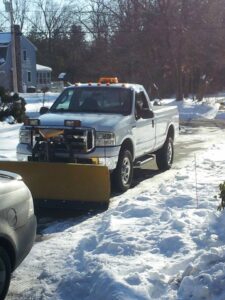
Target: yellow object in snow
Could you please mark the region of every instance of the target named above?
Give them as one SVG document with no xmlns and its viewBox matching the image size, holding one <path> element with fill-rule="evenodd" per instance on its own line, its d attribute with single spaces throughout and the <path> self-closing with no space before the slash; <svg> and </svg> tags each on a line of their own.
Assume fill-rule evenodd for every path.
<svg viewBox="0 0 225 300">
<path fill-rule="evenodd" d="M 24 181 L 29 188 L 37 205 L 39 200 L 61 200 L 70 201 L 89 202 L 93 202 L 105 204 L 109 202 L 110 194 L 110 177 L 108 168 L 104 166 L 94 165 L 89 165 L 70 163 L 39 162 L 28 162 L 6 161 L 0 161 L 0 169 L 13 172 L 21 175 Z"/>
</svg>

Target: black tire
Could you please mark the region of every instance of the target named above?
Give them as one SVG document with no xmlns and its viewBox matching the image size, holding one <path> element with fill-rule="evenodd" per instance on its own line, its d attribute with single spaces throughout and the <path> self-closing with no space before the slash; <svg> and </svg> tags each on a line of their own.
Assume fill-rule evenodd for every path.
<svg viewBox="0 0 225 300">
<path fill-rule="evenodd" d="M 5 249 L 0 246 L 0 299 L 3 300 L 5 297 L 8 291 L 9 286 L 11 277 L 11 264 L 10 259 Z"/>
<path fill-rule="evenodd" d="M 113 188 L 118 192 L 124 192 L 128 190 L 130 188 L 133 177 L 133 161 L 132 156 L 130 151 L 126 149 L 121 149 L 116 169 L 113 171 L 112 178 Z"/>
<path fill-rule="evenodd" d="M 163 171 L 166 170 L 170 169 L 172 167 L 174 155 L 174 149 L 173 140 L 171 137 L 167 137 L 167 138 L 162 148 L 157 151 L 156 154 L 156 163 L 158 167 L 158 169 Z"/>
</svg>

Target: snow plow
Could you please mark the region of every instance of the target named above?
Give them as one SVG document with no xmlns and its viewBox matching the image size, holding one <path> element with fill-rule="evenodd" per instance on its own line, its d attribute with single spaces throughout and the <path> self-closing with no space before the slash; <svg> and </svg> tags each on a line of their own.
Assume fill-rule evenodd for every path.
<svg viewBox="0 0 225 300">
<path fill-rule="evenodd" d="M 110 181 L 108 168 L 104 166 L 94 165 L 84 165 L 72 163 L 34 162 L 2 161 L 0 163 L 0 169 L 17 173 L 21 175 L 24 181 L 29 188 L 33 196 L 35 205 L 40 206 L 59 207 L 63 201 L 63 205 L 67 204 L 68 207 L 88 208 L 95 207 L 107 207 L 109 202 L 110 194 Z"/>
</svg>

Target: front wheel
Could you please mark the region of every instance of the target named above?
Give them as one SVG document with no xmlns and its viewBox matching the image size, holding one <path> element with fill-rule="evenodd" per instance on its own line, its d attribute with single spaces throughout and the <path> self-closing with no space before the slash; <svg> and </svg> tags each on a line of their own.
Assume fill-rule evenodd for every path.
<svg viewBox="0 0 225 300">
<path fill-rule="evenodd" d="M 156 154 L 156 162 L 159 169 L 160 170 L 167 170 L 171 168 L 172 166 L 174 155 L 174 149 L 173 140 L 171 137 L 167 137 L 167 138 L 162 148 L 157 151 Z"/>
<path fill-rule="evenodd" d="M 9 286 L 11 275 L 11 265 L 9 257 L 4 248 L 0 247 L 0 299 L 3 300 L 5 297 L 7 293 Z"/>
<path fill-rule="evenodd" d="M 133 163 L 132 156 L 130 151 L 125 149 L 122 149 L 120 153 L 119 158 L 116 169 L 113 172 L 112 176 L 113 184 L 117 192 L 123 192 L 127 191 L 130 187 L 132 181 L 133 175 Z"/>
</svg>

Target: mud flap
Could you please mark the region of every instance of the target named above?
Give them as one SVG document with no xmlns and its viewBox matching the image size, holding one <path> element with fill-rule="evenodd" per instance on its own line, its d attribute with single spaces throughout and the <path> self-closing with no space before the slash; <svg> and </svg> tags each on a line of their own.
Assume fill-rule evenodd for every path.
<svg viewBox="0 0 225 300">
<path fill-rule="evenodd" d="M 58 200 L 102 203 L 104 204 L 109 202 L 110 194 L 110 177 L 108 168 L 104 166 L 94 165 L 88 165 L 68 163 L 57 163 L 35 162 L 0 161 L 0 169 L 20 174 L 31 192 L 35 201 L 42 200 Z"/>
</svg>

